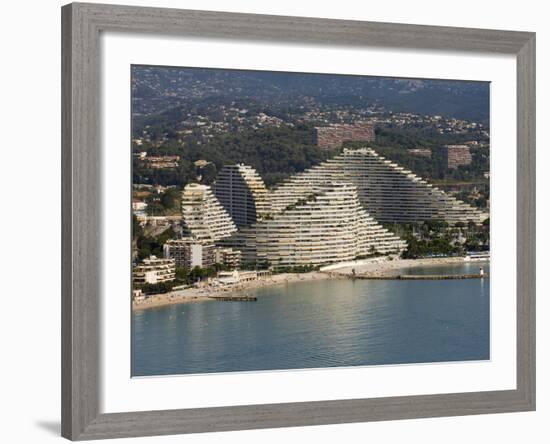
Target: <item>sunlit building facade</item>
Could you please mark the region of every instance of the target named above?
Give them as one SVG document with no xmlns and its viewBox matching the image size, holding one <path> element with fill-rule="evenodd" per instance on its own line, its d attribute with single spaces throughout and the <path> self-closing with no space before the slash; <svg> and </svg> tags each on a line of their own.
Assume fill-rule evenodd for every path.
<svg viewBox="0 0 550 444">
<path fill-rule="evenodd" d="M 305 265 L 320 265 L 348 261 L 376 254 L 399 253 L 406 248 L 406 243 L 377 223 L 365 210 L 359 200 L 356 186 L 348 182 L 332 181 L 316 184 L 305 197 L 295 199 L 279 212 L 268 217 L 257 223 L 242 229 L 229 240 L 242 252 L 244 262 L 279 267 Z"/>
<path fill-rule="evenodd" d="M 211 187 L 201 184 L 188 184 L 184 189 L 182 193 L 181 207 L 182 217 L 181 224 L 183 237 L 193 237 L 198 243 L 214 243 L 229 236 L 237 230 L 236 226 L 229 215 L 212 192 Z"/>
<path fill-rule="evenodd" d="M 372 148 L 363 148 L 359 149 L 344 149 L 343 153 L 292 177 L 275 189 L 271 196 L 271 213 L 281 212 L 298 198 L 302 198 L 310 194 L 315 187 L 328 180 L 348 180 L 357 187 L 357 193 L 360 201 L 371 216 L 379 222 L 392 223 L 401 223 L 422 222 L 428 220 L 441 220 L 453 225 L 459 222 L 465 223 L 472 221 L 479 224 L 487 217 L 476 208 L 462 202 L 440 190 L 410 171 L 376 153 Z"/>
<path fill-rule="evenodd" d="M 149 284 L 154 284 L 173 281 L 175 278 L 175 262 L 173 259 L 163 258 L 158 258 L 155 256 L 151 256 L 148 258 L 144 259 L 142 263 L 133 268 L 133 283 L 138 285 Z"/>
</svg>

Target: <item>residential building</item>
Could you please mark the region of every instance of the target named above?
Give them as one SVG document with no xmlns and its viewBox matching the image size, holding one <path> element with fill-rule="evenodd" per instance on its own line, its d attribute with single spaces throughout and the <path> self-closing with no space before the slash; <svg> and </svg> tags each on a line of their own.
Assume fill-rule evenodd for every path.
<svg viewBox="0 0 550 444">
<path fill-rule="evenodd" d="M 323 127 L 315 127 L 313 131 L 313 142 L 321 148 L 330 149 L 340 148 L 345 141 L 356 141 L 371 142 L 375 140 L 374 126 L 370 123 L 366 122 L 358 122 L 351 124 L 334 124 Z"/>
<path fill-rule="evenodd" d="M 189 237 L 185 237 L 180 239 L 171 239 L 166 242 L 163 247 L 164 256 L 168 258 L 174 259 L 176 267 L 180 268 L 191 269 L 198 267 L 204 268 L 213 266 L 215 262 L 215 246 L 211 243 L 199 243 L 196 239 Z"/>
<path fill-rule="evenodd" d="M 422 222 L 428 220 L 443 220 L 452 225 L 458 222 L 466 223 L 470 221 L 480 223 L 487 217 L 476 208 L 456 199 L 430 184 L 419 176 L 380 155 L 370 148 L 344 149 L 343 153 L 292 177 L 276 188 L 270 195 L 272 214 L 283 211 L 298 200 L 305 198 L 313 192 L 316 186 L 330 180 L 345 180 L 355 184 L 360 201 L 369 215 L 379 222 L 396 223 Z"/>
<path fill-rule="evenodd" d="M 422 148 L 415 148 L 413 149 L 408 149 L 407 152 L 412 155 L 420 157 L 431 158 L 432 153 L 430 149 Z"/>
<path fill-rule="evenodd" d="M 139 158 L 143 163 L 145 168 L 158 169 L 171 169 L 176 168 L 179 164 L 180 157 L 176 155 L 172 156 L 150 156 L 145 152 L 141 152 Z"/>
<path fill-rule="evenodd" d="M 218 175 L 217 180 L 213 187 L 215 195 L 221 204 L 230 215 L 237 227 L 249 225 L 256 222 L 269 213 L 268 191 L 262 179 L 252 167 L 241 164 L 236 165 L 227 165 L 222 168 Z"/>
<path fill-rule="evenodd" d="M 472 161 L 472 158 L 469 146 L 465 144 L 463 145 L 447 145 L 444 147 L 445 151 L 445 157 L 447 168 L 455 169 L 459 166 L 464 165 L 470 165 Z"/>
<path fill-rule="evenodd" d="M 240 251 L 232 248 L 216 247 L 214 250 L 214 263 L 223 265 L 230 268 L 235 269 L 239 269 L 241 265 L 241 256 L 242 256 Z"/>
<path fill-rule="evenodd" d="M 146 216 L 147 203 L 142 201 L 137 200 L 133 200 L 132 202 L 132 206 L 133 214 L 141 216 Z"/>
<path fill-rule="evenodd" d="M 172 281 L 175 279 L 175 263 L 174 259 L 164 258 L 158 258 L 155 256 L 151 256 L 148 258 L 144 259 L 142 263 L 134 267 L 133 274 L 133 280 L 134 284 L 154 284 Z"/>
<path fill-rule="evenodd" d="M 189 184 L 183 189 L 181 205 L 182 217 L 181 223 L 183 236 L 193 238 L 200 243 L 214 243 L 229 236 L 237 230 L 233 221 L 214 195 L 210 187 L 202 184 Z"/>
<path fill-rule="evenodd" d="M 304 265 L 319 265 L 353 260 L 359 257 L 375 254 L 401 253 L 406 247 L 406 243 L 377 223 L 365 210 L 359 200 L 356 186 L 348 182 L 332 182 L 317 183 L 303 199 L 298 196 L 291 197 L 292 202 L 276 214 L 241 230 L 226 242 L 242 251 L 243 259 L 246 263 L 266 264 L 273 267 Z"/>
</svg>

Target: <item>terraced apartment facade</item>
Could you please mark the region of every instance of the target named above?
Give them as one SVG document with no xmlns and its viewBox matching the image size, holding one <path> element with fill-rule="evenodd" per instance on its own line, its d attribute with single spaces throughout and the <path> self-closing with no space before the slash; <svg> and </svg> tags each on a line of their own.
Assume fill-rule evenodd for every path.
<svg viewBox="0 0 550 444">
<path fill-rule="evenodd" d="M 190 237 L 201 243 L 213 243 L 229 236 L 238 230 L 232 219 L 214 195 L 210 187 L 206 185 L 193 183 L 186 185 L 182 193 L 181 206 L 182 220 L 181 218 L 182 233 L 184 237 Z"/>
<path fill-rule="evenodd" d="M 243 228 L 228 240 L 228 244 L 240 250 L 243 256 L 243 261 L 257 264 L 265 263 L 275 267 L 307 265 L 318 265 L 348 261 L 378 253 L 382 254 L 399 253 L 406 248 L 406 243 L 376 222 L 365 210 L 359 200 L 356 186 L 351 183 L 343 181 L 327 181 L 315 185 L 307 196 L 301 198 L 297 196 L 286 208 L 248 227 Z"/>
<path fill-rule="evenodd" d="M 226 166 L 222 169 L 214 186 L 215 196 L 209 186 L 198 184 L 187 185 L 182 194 L 182 216 L 183 234 L 203 243 L 213 243 L 240 251 L 243 264 L 266 264 L 277 267 L 327 264 L 348 261 L 378 254 L 400 253 L 407 247 L 406 242 L 382 226 L 380 222 L 397 223 L 422 222 L 428 220 L 443 220 L 453 225 L 459 222 L 482 222 L 485 216 L 477 209 L 460 201 L 440 190 L 401 166 L 379 155 L 371 148 L 346 149 L 339 155 L 292 177 L 272 191 L 267 190 L 261 178 L 253 168 L 242 164 Z"/>
<path fill-rule="evenodd" d="M 481 223 L 487 216 L 477 209 L 447 194 L 408 170 L 378 154 L 371 148 L 346 149 L 339 155 L 292 177 L 274 190 L 270 195 L 272 213 L 281 212 L 297 199 L 307 196 L 318 185 L 329 180 L 348 180 L 356 186 L 359 199 L 370 215 L 379 222 L 396 223 L 422 222 L 428 220 L 443 220 L 452 225 L 461 222 L 473 221 L 477 224 Z"/>
</svg>

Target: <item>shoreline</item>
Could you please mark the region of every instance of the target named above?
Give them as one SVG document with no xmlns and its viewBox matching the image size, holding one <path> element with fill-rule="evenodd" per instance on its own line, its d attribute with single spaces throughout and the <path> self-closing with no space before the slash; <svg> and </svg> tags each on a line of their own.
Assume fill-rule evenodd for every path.
<svg viewBox="0 0 550 444">
<path fill-rule="evenodd" d="M 370 262 L 347 266 L 329 271 L 316 271 L 305 273 L 284 273 L 271 275 L 235 285 L 219 287 L 209 286 L 196 287 L 159 294 L 152 295 L 142 301 L 132 301 L 132 310 L 140 310 L 171 305 L 215 301 L 218 297 L 246 296 L 246 292 L 259 288 L 283 285 L 299 282 L 307 282 L 331 279 L 347 279 L 353 277 L 353 270 L 358 275 L 391 278 L 398 271 L 411 268 L 458 264 L 475 263 L 479 262 L 465 262 L 463 257 L 448 257 L 444 258 L 400 259 L 375 258 Z M 489 261 L 479 261 L 480 265 Z"/>
<path fill-rule="evenodd" d="M 342 267 L 331 272 L 339 274 L 349 277 L 353 276 L 353 269 L 358 274 L 366 276 L 393 276 L 395 272 L 417 267 L 425 267 L 458 264 L 456 265 L 469 264 L 484 264 L 490 260 L 466 262 L 463 257 L 442 257 L 439 258 L 405 259 L 383 260 L 373 260 L 369 263 L 353 266 Z"/>
<path fill-rule="evenodd" d="M 246 295 L 246 292 L 259 288 L 290 284 L 297 282 L 306 282 L 330 279 L 342 279 L 346 276 L 316 271 L 305 273 L 282 273 L 259 278 L 255 280 L 241 283 L 234 285 L 219 287 L 208 286 L 188 288 L 183 290 L 179 290 L 161 294 L 152 295 L 143 301 L 137 302 L 133 300 L 132 305 L 133 310 L 139 310 L 170 305 L 214 301 L 220 297 L 226 297 L 237 296 L 236 293 L 240 293 L 239 297 Z"/>
</svg>

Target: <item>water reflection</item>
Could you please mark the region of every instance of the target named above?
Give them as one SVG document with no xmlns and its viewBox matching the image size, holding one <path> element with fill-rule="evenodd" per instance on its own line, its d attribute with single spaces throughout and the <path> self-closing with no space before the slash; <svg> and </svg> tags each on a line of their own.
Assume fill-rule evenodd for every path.
<svg viewBox="0 0 550 444">
<path fill-rule="evenodd" d="M 133 312 L 132 346 L 133 376 L 345 366 L 489 359 L 489 279 L 475 280 L 412 281 L 365 281 L 339 280 L 293 284 L 256 290 L 258 302 L 210 302 L 178 305 Z M 479 264 L 466 264 L 452 267 L 415 269 L 415 273 L 473 273 L 479 270 Z"/>
</svg>

